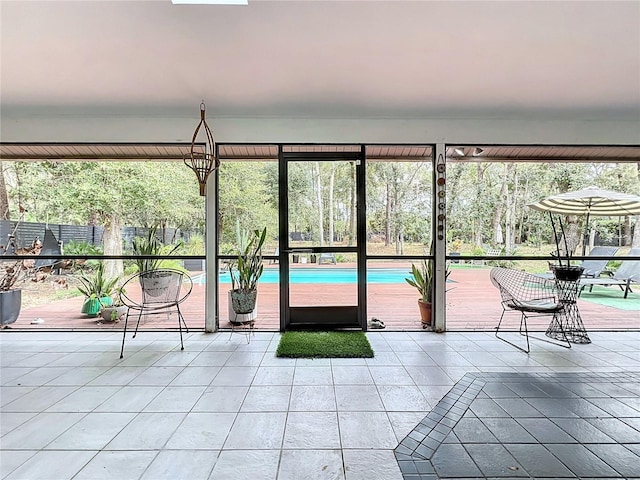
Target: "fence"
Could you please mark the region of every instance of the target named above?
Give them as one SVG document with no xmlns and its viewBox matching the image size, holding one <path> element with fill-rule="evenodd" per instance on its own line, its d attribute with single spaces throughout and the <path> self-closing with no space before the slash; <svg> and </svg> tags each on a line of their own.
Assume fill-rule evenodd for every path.
<svg viewBox="0 0 640 480">
<path fill-rule="evenodd" d="M 0 246 L 4 247 L 9 235 L 14 232 L 17 248 L 31 246 L 35 240 L 43 241 L 46 228 L 50 229 L 58 241 L 62 241 L 64 245 L 70 241 L 79 242 L 85 242 L 97 246 L 102 246 L 104 230 L 102 226 L 51 224 L 0 220 Z M 165 245 L 180 239 L 188 242 L 189 235 L 175 228 L 157 229 L 157 236 Z M 122 227 L 122 237 L 125 249 L 130 249 L 134 238 L 146 236 L 150 229 L 146 227 Z"/>
</svg>

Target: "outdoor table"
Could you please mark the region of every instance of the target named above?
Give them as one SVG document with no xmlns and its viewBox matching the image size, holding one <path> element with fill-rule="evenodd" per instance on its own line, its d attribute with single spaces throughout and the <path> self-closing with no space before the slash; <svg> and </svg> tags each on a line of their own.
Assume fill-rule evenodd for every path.
<svg viewBox="0 0 640 480">
<path fill-rule="evenodd" d="M 545 333 L 545 335 L 556 340 L 563 341 L 567 340 L 571 343 L 587 344 L 591 342 L 581 318 L 577 303 L 578 293 L 580 286 L 580 279 L 572 280 L 562 280 L 555 277 L 555 283 L 559 301 L 564 305 L 563 311 L 558 314 L 551 323 Z M 566 336 L 566 340 L 563 336 L 563 330 Z"/>
</svg>

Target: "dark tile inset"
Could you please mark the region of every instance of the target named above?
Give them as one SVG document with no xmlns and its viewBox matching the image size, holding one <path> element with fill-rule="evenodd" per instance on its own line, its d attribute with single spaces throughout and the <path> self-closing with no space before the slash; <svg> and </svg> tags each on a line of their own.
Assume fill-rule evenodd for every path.
<svg viewBox="0 0 640 480">
<path fill-rule="evenodd" d="M 506 476 L 517 477 L 526 477 L 530 476 L 502 444 L 470 444 L 465 447 L 467 451 L 485 476 L 490 477 L 502 477 Z"/>
<path fill-rule="evenodd" d="M 546 447 L 575 474 L 579 476 L 609 477 L 614 476 L 618 473 L 584 446 L 579 444 L 553 444 Z"/>
<path fill-rule="evenodd" d="M 453 430 L 457 437 L 461 443 L 497 443 L 497 439 L 482 422 L 482 421 L 476 418 L 463 418 L 458 423 Z"/>
<path fill-rule="evenodd" d="M 505 444 L 506 448 L 532 477 L 549 477 L 553 478 L 566 477 L 570 478 L 574 477 L 573 473 L 550 452 L 540 444 Z"/>
<path fill-rule="evenodd" d="M 520 425 L 540 443 L 577 443 L 577 440 L 563 430 L 550 420 L 546 418 L 523 418 L 517 420 Z"/>
<path fill-rule="evenodd" d="M 586 447 L 611 467 L 618 473 L 627 477 L 640 477 L 640 456 L 624 446 L 617 444 L 607 444 L 603 445 L 587 445 Z"/>
<path fill-rule="evenodd" d="M 537 443 L 537 440 L 522 427 L 515 419 L 509 418 L 485 418 L 481 420 L 485 425 L 498 440 L 500 443 Z"/>
<path fill-rule="evenodd" d="M 472 479 L 569 478 L 624 478 L 640 480 L 640 399 L 636 394 L 636 386 L 640 381 L 640 374 L 629 372 L 603 373 L 545 373 L 529 374 L 492 372 L 488 373 L 470 373 L 464 376 L 400 444 L 395 451 L 404 480 Z M 617 398 L 609 397 L 610 393 L 624 394 Z"/>
<path fill-rule="evenodd" d="M 592 419 L 590 418 L 586 420 L 610 437 L 619 443 L 636 443 L 640 441 L 640 432 L 639 432 L 622 421 L 616 418 L 602 418 Z"/>
<path fill-rule="evenodd" d="M 586 420 L 581 418 L 554 418 L 550 419 L 563 430 L 573 437 L 578 443 L 586 444 L 591 443 L 615 443 L 615 440 L 597 428 Z"/>
<path fill-rule="evenodd" d="M 431 462 L 436 472 L 439 477 L 476 477 L 482 474 L 462 445 L 445 444 L 440 446 L 431 459 Z"/>
</svg>

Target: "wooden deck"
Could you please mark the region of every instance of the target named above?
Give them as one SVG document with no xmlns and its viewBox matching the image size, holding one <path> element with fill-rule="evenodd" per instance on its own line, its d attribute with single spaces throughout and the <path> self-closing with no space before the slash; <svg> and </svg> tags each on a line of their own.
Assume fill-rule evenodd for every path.
<svg viewBox="0 0 640 480">
<path fill-rule="evenodd" d="M 466 269 L 453 269 L 450 278 L 452 282 L 447 294 L 446 313 L 448 330 L 490 330 L 495 327 L 502 311 L 498 291 L 489 281 L 490 268 L 470 268 Z M 421 330 L 416 293 L 413 288 L 403 283 L 390 284 L 368 284 L 368 318 L 377 317 L 385 322 L 387 330 L 397 331 L 408 330 Z M 19 318 L 10 328 L 17 329 L 41 329 L 87 330 L 122 329 L 123 323 L 100 323 L 79 313 L 84 299 L 78 297 L 52 302 L 46 305 L 23 309 Z M 640 329 L 640 300 L 636 294 L 626 300 L 625 306 L 634 308 L 629 310 L 610 307 L 579 299 L 578 305 L 587 330 L 617 330 Z M 301 284 L 295 286 L 297 299 L 304 299 L 306 305 L 341 305 L 353 303 L 355 287 L 342 284 Z M 261 283 L 259 287 L 256 329 L 279 330 L 279 286 L 275 283 Z M 196 284 L 189 298 L 183 305 L 183 313 L 190 329 L 204 330 L 205 285 Z M 157 316 L 142 324 L 141 329 L 177 329 L 177 319 Z M 221 328 L 229 328 L 227 309 L 227 284 L 220 284 L 220 294 L 219 323 Z M 548 316 L 528 322 L 530 330 L 545 330 L 549 322 Z M 519 316 L 512 312 L 510 326 L 517 327 Z M 42 319 L 44 323 L 30 324 L 34 319 Z"/>
</svg>

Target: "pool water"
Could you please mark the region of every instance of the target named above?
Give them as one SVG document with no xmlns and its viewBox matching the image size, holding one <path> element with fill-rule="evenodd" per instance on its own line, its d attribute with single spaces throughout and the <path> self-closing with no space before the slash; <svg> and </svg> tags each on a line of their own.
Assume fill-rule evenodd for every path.
<svg viewBox="0 0 640 480">
<path fill-rule="evenodd" d="M 290 270 L 290 283 L 299 284 L 355 284 L 357 280 L 357 273 L 355 268 L 341 268 L 296 268 Z M 367 282 L 380 284 L 405 283 L 405 278 L 410 276 L 409 269 L 402 268 L 390 269 L 369 269 L 367 272 Z M 279 283 L 279 271 L 276 269 L 265 269 L 260 279 L 260 283 Z M 230 283 L 230 277 L 228 272 L 220 273 L 219 280 L 220 283 Z"/>
</svg>

